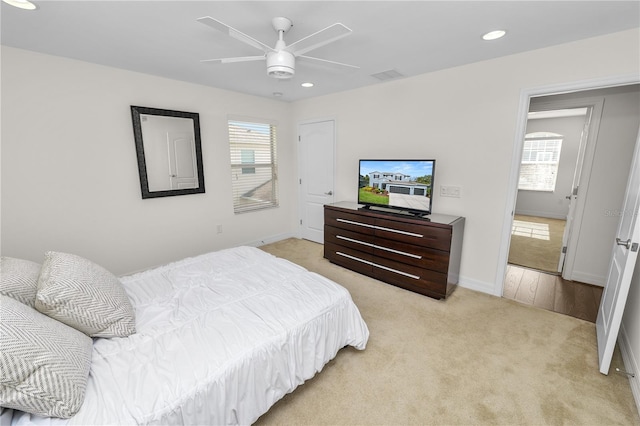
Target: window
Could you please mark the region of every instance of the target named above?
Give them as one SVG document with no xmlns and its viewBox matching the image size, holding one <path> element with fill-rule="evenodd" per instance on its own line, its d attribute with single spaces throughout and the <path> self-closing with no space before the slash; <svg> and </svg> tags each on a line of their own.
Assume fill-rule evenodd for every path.
<svg viewBox="0 0 640 426">
<path fill-rule="evenodd" d="M 521 164 L 518 189 L 523 190 L 548 191 L 554 191 L 555 189 L 562 142 L 562 135 L 544 132 L 527 134 L 525 139 Z"/>
<path fill-rule="evenodd" d="M 241 164 L 255 164 L 255 150 L 241 149 Z M 255 174 L 255 167 L 244 167 L 240 170 L 242 170 L 242 174 Z"/>
<path fill-rule="evenodd" d="M 239 213 L 278 206 L 277 187 L 276 142 L 276 126 L 272 124 L 228 120 L 233 200 L 234 212 Z"/>
</svg>

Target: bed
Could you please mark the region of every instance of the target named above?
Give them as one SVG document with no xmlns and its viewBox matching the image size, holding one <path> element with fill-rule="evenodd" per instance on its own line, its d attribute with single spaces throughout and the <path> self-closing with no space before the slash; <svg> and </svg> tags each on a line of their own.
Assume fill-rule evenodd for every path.
<svg viewBox="0 0 640 426">
<path fill-rule="evenodd" d="M 93 337 L 90 364 L 82 406 L 71 418 L 44 417 L 9 408 L 2 408 L 2 424 L 78 424 L 252 424 L 282 397 L 313 376 L 346 345 L 363 351 L 369 336 L 369 331 L 348 291 L 331 280 L 254 247 L 237 247 L 186 259 L 119 279 L 135 313 L 135 332 L 127 337 Z"/>
</svg>

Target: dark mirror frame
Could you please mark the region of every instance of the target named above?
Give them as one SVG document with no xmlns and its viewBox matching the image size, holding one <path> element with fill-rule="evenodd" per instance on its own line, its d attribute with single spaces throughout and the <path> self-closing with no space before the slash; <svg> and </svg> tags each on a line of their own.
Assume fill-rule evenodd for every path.
<svg viewBox="0 0 640 426">
<path fill-rule="evenodd" d="M 195 113 L 136 106 L 131 105 L 131 110 L 135 143 L 138 165 L 141 189 L 143 199 L 201 193 L 205 191 L 202 154 L 199 119 L 199 114 Z M 193 126 L 198 182 L 198 188 L 173 189 L 154 191 L 149 191 L 149 186 L 143 140 L 141 121 L 140 116 L 142 114 L 184 118 L 193 120 Z"/>
</svg>

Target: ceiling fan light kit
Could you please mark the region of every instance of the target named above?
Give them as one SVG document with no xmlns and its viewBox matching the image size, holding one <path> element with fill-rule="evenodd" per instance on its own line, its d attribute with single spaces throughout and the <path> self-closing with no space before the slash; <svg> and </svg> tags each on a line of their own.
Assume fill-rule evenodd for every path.
<svg viewBox="0 0 640 426">
<path fill-rule="evenodd" d="M 293 77 L 295 73 L 295 58 L 293 54 L 282 49 L 281 51 L 267 53 L 267 74 L 271 77 L 279 79 L 288 79 Z"/>
<path fill-rule="evenodd" d="M 208 16 L 196 20 L 227 35 L 264 52 L 264 56 L 251 56 L 201 60 L 200 62 L 229 63 L 265 60 L 267 67 L 267 75 L 277 79 L 291 79 L 295 74 L 295 63 L 297 58 L 319 62 L 325 65 L 344 68 L 359 68 L 356 66 L 303 55 L 312 50 L 328 44 L 346 36 L 352 32 L 349 28 L 339 23 L 334 24 L 299 40 L 287 46 L 284 40 L 284 34 L 294 25 L 290 19 L 283 17 L 277 17 L 272 20 L 272 25 L 278 36 L 275 46 L 271 47 L 228 25 Z"/>
</svg>

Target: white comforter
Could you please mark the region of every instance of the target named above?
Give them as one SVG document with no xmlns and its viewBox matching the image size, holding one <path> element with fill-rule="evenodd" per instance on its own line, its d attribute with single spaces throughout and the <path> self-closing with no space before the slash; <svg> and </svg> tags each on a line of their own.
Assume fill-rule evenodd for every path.
<svg viewBox="0 0 640 426">
<path fill-rule="evenodd" d="M 251 247 L 239 247 L 187 259 L 121 279 L 136 309 L 137 333 L 127 338 L 95 339 L 91 369 L 84 403 L 78 414 L 69 420 L 42 418 L 18 412 L 13 413 L 13 424 L 220 424 L 251 424 L 281 398 L 316 373 L 346 344 L 364 350 L 369 334 L 367 327 L 346 289 L 331 281 L 292 263 Z"/>
</svg>

